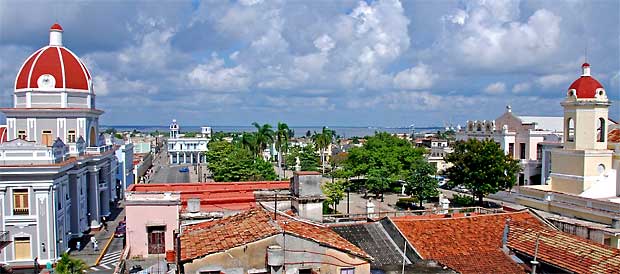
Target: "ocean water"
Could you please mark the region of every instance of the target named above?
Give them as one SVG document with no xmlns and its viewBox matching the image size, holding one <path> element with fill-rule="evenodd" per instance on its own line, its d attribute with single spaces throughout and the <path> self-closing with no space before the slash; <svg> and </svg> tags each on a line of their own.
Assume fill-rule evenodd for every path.
<svg viewBox="0 0 620 274">
<path fill-rule="evenodd" d="M 336 132 L 336 134 L 344 138 L 355 137 L 371 136 L 375 134 L 375 132 L 402 133 L 412 134 L 413 128 L 372 127 L 357 127 L 335 126 L 333 127 L 328 127 Z M 105 125 L 100 127 L 104 130 L 112 127 L 118 131 L 131 131 L 136 130 L 142 132 L 152 132 L 157 131 L 166 133 L 170 130 L 168 126 L 137 126 L 115 125 Z M 211 126 L 213 132 L 251 132 L 255 131 L 254 126 Z M 296 137 L 306 136 L 305 135 L 307 131 L 314 132 L 320 132 L 323 127 L 293 126 L 289 126 L 294 132 Z M 442 127 L 425 127 L 423 128 L 415 128 L 415 132 L 418 133 L 434 132 L 445 129 Z M 201 126 L 181 126 L 181 132 L 201 132 Z"/>
</svg>

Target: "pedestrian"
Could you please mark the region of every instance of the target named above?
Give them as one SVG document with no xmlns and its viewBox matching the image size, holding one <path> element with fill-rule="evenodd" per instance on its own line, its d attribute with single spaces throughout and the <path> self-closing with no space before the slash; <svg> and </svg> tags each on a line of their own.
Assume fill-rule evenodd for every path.
<svg viewBox="0 0 620 274">
<path fill-rule="evenodd" d="M 76 247 L 77 251 L 80 251 L 81 249 L 81 242 L 79 239 L 76 243 Z"/>
<path fill-rule="evenodd" d="M 96 238 L 94 237 L 96 236 L 91 236 L 91 238 L 90 239 L 93 244 L 93 249 L 96 251 L 98 251 L 98 243 Z"/>
<path fill-rule="evenodd" d="M 107 220 L 105 216 L 102 216 L 102 223 L 104 231 L 107 232 Z"/>
</svg>

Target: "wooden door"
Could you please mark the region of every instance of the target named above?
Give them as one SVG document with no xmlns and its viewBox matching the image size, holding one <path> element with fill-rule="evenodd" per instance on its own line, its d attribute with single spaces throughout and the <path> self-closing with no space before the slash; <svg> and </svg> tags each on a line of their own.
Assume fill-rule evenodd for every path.
<svg viewBox="0 0 620 274">
<path fill-rule="evenodd" d="M 158 227 L 150 227 L 147 229 L 148 233 L 148 253 L 151 254 L 161 254 L 165 253 L 165 227 L 161 226 L 156 226 Z"/>
</svg>

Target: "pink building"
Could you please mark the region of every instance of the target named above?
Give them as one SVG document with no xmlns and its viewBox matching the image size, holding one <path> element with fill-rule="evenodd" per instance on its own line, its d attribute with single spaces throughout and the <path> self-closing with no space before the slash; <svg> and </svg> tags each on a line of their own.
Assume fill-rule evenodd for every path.
<svg viewBox="0 0 620 274">
<path fill-rule="evenodd" d="M 256 193 L 260 191 L 262 193 L 277 190 L 288 190 L 290 185 L 289 181 L 265 181 L 258 182 L 209 183 L 165 184 L 132 184 L 126 193 L 126 216 L 127 222 L 126 239 L 130 257 L 138 256 L 143 257 L 148 257 L 152 255 L 160 255 L 174 250 L 174 233 L 178 231 L 183 222 L 190 223 L 202 222 L 244 211 L 257 205 Z"/>
</svg>

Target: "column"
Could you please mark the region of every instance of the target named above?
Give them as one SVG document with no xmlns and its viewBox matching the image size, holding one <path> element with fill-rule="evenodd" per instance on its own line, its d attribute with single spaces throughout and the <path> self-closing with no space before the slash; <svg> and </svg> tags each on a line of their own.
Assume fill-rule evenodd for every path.
<svg viewBox="0 0 620 274">
<path fill-rule="evenodd" d="M 191 153 L 190 156 L 190 164 L 194 164 L 194 156 L 193 158 L 194 153 Z"/>
<path fill-rule="evenodd" d="M 179 152 L 176 152 L 176 164 L 179 164 Z"/>
<path fill-rule="evenodd" d="M 100 211 L 99 207 L 100 203 L 99 201 L 98 176 L 98 169 L 93 170 L 88 172 L 88 193 L 87 191 L 88 214 L 87 212 L 89 224 L 91 228 L 100 228 L 100 222 L 99 224 L 100 217 L 99 213 Z"/>
<path fill-rule="evenodd" d="M 103 167 L 102 167 L 101 171 L 102 175 L 100 177 L 101 182 L 105 184 L 107 188 L 102 189 L 102 197 L 99 202 L 100 202 L 100 208 L 101 210 L 100 215 L 103 216 L 109 216 L 110 212 L 110 196 L 111 182 L 109 182 L 109 176 L 107 176 L 108 172 L 110 172 L 110 167 L 111 166 L 107 165 Z"/>
<path fill-rule="evenodd" d="M 171 153 L 169 156 L 170 160 L 170 164 L 173 164 L 173 157 Z"/>
<path fill-rule="evenodd" d="M 183 154 L 183 161 L 184 159 L 183 163 L 186 164 L 187 163 L 187 159 L 185 151 Z"/>
</svg>

